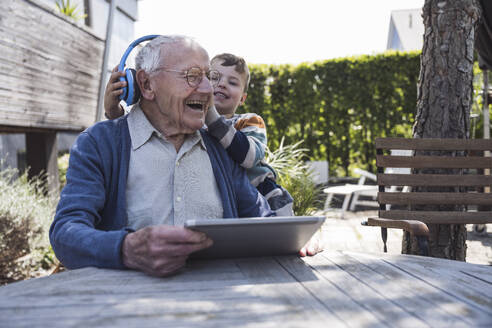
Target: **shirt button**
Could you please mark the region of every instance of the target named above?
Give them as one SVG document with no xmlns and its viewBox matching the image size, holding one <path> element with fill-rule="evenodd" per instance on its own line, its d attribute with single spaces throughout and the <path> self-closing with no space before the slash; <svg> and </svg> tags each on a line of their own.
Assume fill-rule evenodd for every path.
<svg viewBox="0 0 492 328">
<path fill-rule="evenodd" d="M 177 198 L 178 203 L 180 200 L 181 202 L 181 197 L 179 195 Z"/>
<path fill-rule="evenodd" d="M 177 161 L 176 164 L 176 166 L 179 166 L 179 161 Z"/>
</svg>

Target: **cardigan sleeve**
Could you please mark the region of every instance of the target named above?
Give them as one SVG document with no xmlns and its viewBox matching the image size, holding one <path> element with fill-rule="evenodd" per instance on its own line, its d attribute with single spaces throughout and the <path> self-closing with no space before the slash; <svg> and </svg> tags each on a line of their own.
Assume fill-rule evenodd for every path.
<svg viewBox="0 0 492 328">
<path fill-rule="evenodd" d="M 83 132 L 77 139 L 70 152 L 69 167 L 67 173 L 67 183 L 61 194 L 54 220 L 50 228 L 50 241 L 57 258 L 67 267 L 72 269 L 90 266 L 110 268 L 124 268 L 121 258 L 121 248 L 123 240 L 128 231 L 124 230 L 103 231 L 96 228 L 101 219 L 101 213 L 105 205 L 106 197 L 105 177 L 103 160 L 96 141 L 89 133 Z"/>
<path fill-rule="evenodd" d="M 267 217 L 277 215 L 271 209 L 267 201 L 249 181 L 249 180 L 244 169 L 234 162 L 233 161 L 232 179 L 237 201 L 237 205 L 239 217 Z"/>
</svg>

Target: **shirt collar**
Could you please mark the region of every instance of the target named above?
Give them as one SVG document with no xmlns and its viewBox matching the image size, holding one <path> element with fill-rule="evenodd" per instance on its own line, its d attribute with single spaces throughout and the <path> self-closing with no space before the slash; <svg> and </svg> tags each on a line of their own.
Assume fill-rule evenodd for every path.
<svg viewBox="0 0 492 328">
<path fill-rule="evenodd" d="M 188 137 L 190 141 L 193 145 L 199 142 L 200 142 L 201 147 L 205 150 L 207 150 L 205 143 L 200 132 L 200 131 L 197 130 L 196 132 L 192 134 Z"/>
<path fill-rule="evenodd" d="M 148 120 L 144 113 L 140 108 L 139 104 L 135 104 L 131 110 L 128 117 L 128 122 L 130 135 L 132 143 L 132 149 L 135 150 L 139 148 L 147 142 L 152 136 L 155 132 L 158 136 L 162 136 L 152 125 Z"/>
<path fill-rule="evenodd" d="M 132 144 L 132 149 L 135 150 L 139 148 L 147 142 L 155 134 L 159 138 L 163 140 L 167 141 L 164 137 L 158 130 L 154 128 L 145 115 L 139 104 L 135 104 L 130 112 L 128 117 L 128 121 L 130 136 Z M 201 135 L 200 131 L 197 130 L 187 138 L 185 142 L 189 143 L 190 145 L 194 145 L 199 142 L 203 149 L 206 150 L 207 149 L 204 141 Z"/>
</svg>

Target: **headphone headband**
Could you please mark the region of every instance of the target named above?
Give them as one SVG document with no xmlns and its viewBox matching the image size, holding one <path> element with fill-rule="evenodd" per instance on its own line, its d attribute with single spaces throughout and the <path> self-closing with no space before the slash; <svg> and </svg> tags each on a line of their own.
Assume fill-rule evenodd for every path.
<svg viewBox="0 0 492 328">
<path fill-rule="evenodd" d="M 142 42 L 151 40 L 156 38 L 161 35 L 148 35 L 139 38 L 132 42 L 126 50 L 123 55 L 118 66 L 118 71 L 125 72 L 125 77 L 120 77 L 119 80 L 123 82 L 125 81 L 127 82 L 127 86 L 123 88 L 123 93 L 119 96 L 120 100 L 124 100 L 127 104 L 127 105 L 131 105 L 137 102 L 140 95 L 137 82 L 136 82 L 134 74 L 134 70 L 130 69 L 125 69 L 125 64 L 128 57 L 131 52 L 136 46 Z"/>
<path fill-rule="evenodd" d="M 148 35 L 139 38 L 132 42 L 128 47 L 124 53 L 120 61 L 118 68 L 119 72 L 124 70 L 126 60 L 130 53 L 136 46 L 142 42 L 154 39 L 161 35 Z"/>
</svg>

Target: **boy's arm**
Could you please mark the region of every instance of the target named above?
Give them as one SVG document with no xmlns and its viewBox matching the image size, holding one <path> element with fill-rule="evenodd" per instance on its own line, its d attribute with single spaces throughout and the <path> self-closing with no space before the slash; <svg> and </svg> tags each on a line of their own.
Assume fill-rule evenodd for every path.
<svg viewBox="0 0 492 328">
<path fill-rule="evenodd" d="M 118 71 L 118 65 L 113 69 L 109 80 L 106 86 L 104 97 L 104 106 L 105 114 L 106 118 L 111 119 L 115 119 L 125 114 L 124 110 L 121 106 L 119 97 L 123 92 L 123 87 L 126 86 L 126 82 L 119 81 L 119 77 L 125 76 L 125 73 Z"/>
<path fill-rule="evenodd" d="M 227 124 L 224 118 L 217 114 L 214 120 L 210 119 L 211 114 L 207 113 L 207 122 L 213 122 L 207 125 L 209 133 L 216 138 L 232 158 L 235 161 L 245 168 L 250 168 L 255 166 L 264 158 L 267 141 L 266 130 L 263 119 L 258 115 L 254 114 L 241 119 L 236 123 L 236 127 Z M 216 110 L 213 107 L 209 110 Z"/>
</svg>

